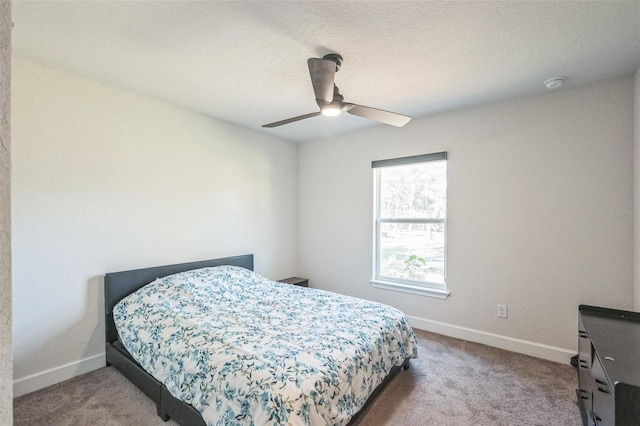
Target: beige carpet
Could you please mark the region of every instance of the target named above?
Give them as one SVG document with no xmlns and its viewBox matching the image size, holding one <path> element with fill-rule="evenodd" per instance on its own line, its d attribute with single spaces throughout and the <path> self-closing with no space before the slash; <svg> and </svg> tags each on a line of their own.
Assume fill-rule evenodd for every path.
<svg viewBox="0 0 640 426">
<path fill-rule="evenodd" d="M 537 425 L 580 426 L 581 420 L 574 393 L 577 386 L 577 373 L 572 367 L 418 330 L 416 330 L 419 343 L 419 358 L 411 361 L 411 369 L 399 373 L 357 423 L 362 426 L 393 425 L 421 426 L 426 425 Z M 46 425 L 121 426 L 176 425 L 173 421 L 165 423 L 156 415 L 155 405 L 112 367 L 107 367 L 33 393 L 14 399 L 14 425 Z"/>
</svg>

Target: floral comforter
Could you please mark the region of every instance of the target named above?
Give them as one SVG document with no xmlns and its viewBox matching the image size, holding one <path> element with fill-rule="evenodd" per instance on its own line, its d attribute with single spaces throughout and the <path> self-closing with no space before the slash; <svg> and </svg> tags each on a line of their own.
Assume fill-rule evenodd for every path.
<svg viewBox="0 0 640 426">
<path fill-rule="evenodd" d="M 274 282 L 246 269 L 230 265 L 189 271 L 158 279 L 126 297 L 115 306 L 113 312 L 121 342 L 138 363 L 148 372 L 167 387 L 171 394 L 195 407 L 209 425 L 344 425 L 364 404 L 375 387 L 382 382 L 393 366 L 401 365 L 405 359 L 418 356 L 415 336 L 404 313 L 385 305 L 323 291 Z"/>
</svg>

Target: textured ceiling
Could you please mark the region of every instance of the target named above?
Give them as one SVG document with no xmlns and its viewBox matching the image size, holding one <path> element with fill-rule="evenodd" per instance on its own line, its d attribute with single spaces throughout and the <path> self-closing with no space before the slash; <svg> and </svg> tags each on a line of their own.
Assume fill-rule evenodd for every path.
<svg viewBox="0 0 640 426">
<path fill-rule="evenodd" d="M 568 77 L 562 89 L 615 76 L 632 75 L 640 66 L 640 1 L 545 2 L 377 1 L 373 2 L 263 1 L 202 2 L 190 1 L 44 1 L 13 1 L 13 51 L 30 60 L 77 73 L 137 93 L 167 101 L 207 115 L 291 141 L 314 140 L 381 124 L 347 114 L 335 118 L 317 117 L 273 129 L 262 129 L 260 125 L 317 110 L 305 60 L 338 51 L 345 59 L 335 81 L 347 101 L 418 117 L 545 92 L 544 81 L 554 76 Z"/>
</svg>

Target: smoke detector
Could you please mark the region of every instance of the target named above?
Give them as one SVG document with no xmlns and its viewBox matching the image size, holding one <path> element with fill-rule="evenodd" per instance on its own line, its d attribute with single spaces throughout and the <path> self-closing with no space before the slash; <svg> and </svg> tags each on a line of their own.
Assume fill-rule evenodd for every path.
<svg viewBox="0 0 640 426">
<path fill-rule="evenodd" d="M 552 78 L 544 82 L 544 85 L 549 89 L 556 89 L 560 87 L 564 82 L 566 78 L 564 77 L 555 77 L 557 78 Z"/>
</svg>

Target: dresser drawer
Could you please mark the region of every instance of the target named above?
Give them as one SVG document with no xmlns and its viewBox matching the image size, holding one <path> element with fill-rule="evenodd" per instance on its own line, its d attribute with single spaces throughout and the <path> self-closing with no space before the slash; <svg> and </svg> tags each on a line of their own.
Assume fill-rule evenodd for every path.
<svg viewBox="0 0 640 426">
<path fill-rule="evenodd" d="M 615 405 L 614 392 L 607 378 L 599 359 L 595 358 L 591 370 L 593 379 L 595 383 L 595 388 L 592 394 L 592 416 L 597 426 L 615 426 Z"/>
<path fill-rule="evenodd" d="M 593 348 L 590 339 L 583 322 L 581 317 L 579 319 L 578 331 L 579 335 L 579 354 L 578 361 L 579 367 L 583 367 L 590 370 L 593 360 Z"/>
</svg>

